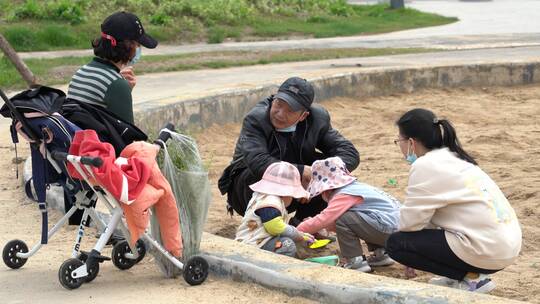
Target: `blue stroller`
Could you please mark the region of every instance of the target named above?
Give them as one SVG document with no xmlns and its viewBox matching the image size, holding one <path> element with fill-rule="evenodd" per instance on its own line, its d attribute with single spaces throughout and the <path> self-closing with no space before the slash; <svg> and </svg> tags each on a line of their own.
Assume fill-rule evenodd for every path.
<svg viewBox="0 0 540 304">
<path fill-rule="evenodd" d="M 52 236 L 73 217 L 79 218 L 79 228 L 71 256 L 85 262 L 90 253 L 79 250 L 85 229 L 91 219 L 100 232 L 105 231 L 106 225 L 94 208 L 98 197 L 86 183 L 72 179 L 67 173 L 65 163 L 56 161 L 51 154 L 58 152 L 67 152 L 74 134 L 79 128 L 58 114 L 65 97 L 62 91 L 42 86 L 18 94 L 10 99 L 0 89 L 0 96 L 4 101 L 4 105 L 0 110 L 0 114 L 13 120 L 10 129 L 13 142 L 18 143 L 18 132 L 30 142 L 32 165 L 32 179 L 25 184 L 25 190 L 28 197 L 37 202 L 42 218 L 40 242 L 32 246 L 31 251 L 23 240 L 12 240 L 3 247 L 2 257 L 6 266 L 13 269 L 21 268 Z M 64 192 L 64 198 L 68 201 L 65 215 L 49 230 L 46 194 L 49 185 L 60 185 Z M 99 272 L 99 262 L 87 272 L 86 282 L 93 281 Z M 111 258 L 100 255 L 97 259 L 100 263 Z M 142 247 L 138 256 L 139 261 L 144 255 Z"/>
<path fill-rule="evenodd" d="M 112 237 L 116 227 L 122 232 L 122 238 L 113 243 L 112 263 L 121 270 L 129 269 L 143 259 L 146 253 L 146 247 L 143 240 L 139 240 L 133 245 L 126 241 L 130 235 L 121 218 L 122 212 L 118 202 L 103 188 L 92 183 L 81 168 L 100 167 L 102 163 L 101 158 L 67 155 L 74 133 L 81 129 L 57 113 L 63 105 L 65 96 L 62 91 L 42 86 L 34 89 L 25 91 L 9 99 L 0 90 L 0 95 L 6 104 L 0 110 L 0 114 L 13 120 L 11 131 L 14 143 L 18 142 L 17 130 L 30 142 L 32 161 L 32 184 L 26 184 L 27 196 L 37 201 L 42 215 L 42 233 L 41 242 L 33 246 L 30 251 L 22 240 L 13 240 L 4 245 L 3 258 L 5 265 L 15 270 L 22 267 L 30 257 L 36 253 L 68 220 L 78 209 L 83 211 L 72 256 L 61 265 L 58 274 L 61 285 L 67 289 L 74 289 L 97 278 L 100 263 L 111 258 L 100 255 L 102 250 Z M 184 279 L 191 285 L 198 285 L 204 282 L 208 273 L 208 263 L 201 257 L 195 256 L 183 263 L 171 255 L 155 240 L 146 232 L 143 239 L 180 269 L 184 270 Z M 66 193 L 65 197 L 73 198 L 73 205 L 59 221 L 48 231 L 46 191 L 49 184 L 60 184 Z M 81 251 L 80 246 L 85 228 L 91 219 L 100 233 L 98 241 L 90 252 Z M 111 220 L 106 224 L 95 210 L 97 198 L 111 211 Z M 67 172 L 66 163 L 70 161 L 85 179 L 82 181 L 72 179 Z M 154 143 L 162 146 L 170 136 L 168 132 L 160 132 L 160 138 Z M 167 130 L 174 130 L 173 125 L 167 125 Z M 69 107 L 77 106 L 70 102 Z M 37 196 L 32 193 L 32 187 Z"/>
</svg>

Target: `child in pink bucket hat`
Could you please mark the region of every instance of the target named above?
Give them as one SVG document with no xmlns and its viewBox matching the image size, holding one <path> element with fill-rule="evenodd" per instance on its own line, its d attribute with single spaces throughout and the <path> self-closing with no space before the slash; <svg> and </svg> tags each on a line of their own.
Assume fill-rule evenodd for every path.
<svg viewBox="0 0 540 304">
<path fill-rule="evenodd" d="M 329 204 L 320 214 L 313 218 L 308 218 L 297 227 L 299 231 L 313 234 L 320 230 L 325 229 L 336 232 L 341 253 L 345 268 L 355 269 L 364 272 L 371 272 L 371 266 L 384 266 L 391 265 L 394 261 L 385 253 L 384 246 L 387 238 L 398 229 L 399 210 L 400 204 L 398 200 L 381 190 L 370 185 L 358 182 L 348 171 L 343 161 L 338 156 L 316 161 L 312 165 L 312 178 L 308 188 L 311 198 L 320 195 Z M 369 250 L 374 252 L 370 257 L 366 259 L 359 240 L 365 240 Z"/>
<path fill-rule="evenodd" d="M 308 243 L 313 242 L 314 238 L 310 234 L 300 232 L 294 227 L 288 224 L 289 216 L 286 208 L 291 204 L 293 198 L 308 198 L 309 194 L 301 185 L 300 173 L 294 165 L 286 162 L 277 162 L 268 166 L 261 180 L 249 186 L 254 192 L 249 202 L 241 224 L 237 230 L 235 240 L 247 244 L 255 245 L 265 250 L 293 257 L 296 255 L 296 246 L 295 242 L 304 241 Z"/>
</svg>

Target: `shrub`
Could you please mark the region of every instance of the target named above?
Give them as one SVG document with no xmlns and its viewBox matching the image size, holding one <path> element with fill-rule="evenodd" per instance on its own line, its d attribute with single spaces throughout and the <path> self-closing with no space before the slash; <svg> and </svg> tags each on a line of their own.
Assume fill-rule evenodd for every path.
<svg viewBox="0 0 540 304">
<path fill-rule="evenodd" d="M 37 37 L 36 33 L 33 29 L 23 26 L 14 26 L 5 29 L 3 33 L 5 37 L 16 51 L 27 51 L 34 50 L 37 45 Z"/>
<path fill-rule="evenodd" d="M 18 6 L 14 9 L 13 13 L 10 19 L 12 20 L 35 19 L 42 19 L 43 15 L 43 8 L 39 5 L 37 1 L 33 0 L 26 0 L 22 5 Z"/>
<path fill-rule="evenodd" d="M 66 21 L 72 24 L 79 24 L 85 21 L 85 17 L 83 14 L 83 9 L 80 5 L 85 3 L 79 1 L 62 0 L 49 3 L 46 7 L 46 12 L 49 18 L 50 19 L 60 21 Z"/>
<path fill-rule="evenodd" d="M 54 25 L 47 25 L 41 30 L 37 32 L 37 39 L 51 46 L 56 47 L 63 47 L 72 45 L 76 43 L 77 39 L 71 32 L 65 30 L 64 26 Z"/>
<path fill-rule="evenodd" d="M 225 33 L 224 29 L 216 27 L 213 27 L 208 30 L 208 43 L 222 43 L 225 38 Z"/>
</svg>

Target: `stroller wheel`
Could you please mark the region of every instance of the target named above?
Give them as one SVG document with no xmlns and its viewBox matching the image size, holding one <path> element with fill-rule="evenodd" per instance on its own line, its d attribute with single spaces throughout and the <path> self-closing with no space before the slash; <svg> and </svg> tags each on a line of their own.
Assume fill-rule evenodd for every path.
<svg viewBox="0 0 540 304">
<path fill-rule="evenodd" d="M 208 275 L 208 271 L 209 267 L 208 262 L 203 258 L 199 256 L 195 256 L 190 258 L 184 266 L 183 273 L 184 280 L 189 284 L 193 286 L 194 285 L 199 285 L 203 283 L 206 279 Z"/>
<path fill-rule="evenodd" d="M 13 269 L 17 269 L 21 267 L 26 263 L 27 259 L 25 258 L 20 258 L 15 255 L 18 253 L 27 253 L 28 249 L 27 245 L 21 240 L 13 240 L 9 242 L 4 246 L 2 257 L 3 255 L 3 260 L 6 266 Z"/>
<path fill-rule="evenodd" d="M 87 277 L 79 278 L 72 278 L 72 272 L 76 269 L 84 264 L 83 262 L 76 258 L 72 258 L 65 261 L 61 266 L 58 273 L 59 280 L 62 286 L 67 289 L 74 289 L 78 288 L 83 284 Z"/>
<path fill-rule="evenodd" d="M 135 262 L 135 263 L 139 263 L 145 257 L 146 253 L 146 246 L 143 240 L 141 239 L 139 239 L 136 243 L 136 247 L 139 255 Z"/>
<path fill-rule="evenodd" d="M 88 275 L 83 279 L 85 279 L 84 282 L 87 283 L 88 283 L 94 280 L 97 276 L 99 272 L 100 268 L 99 263 L 95 263 L 93 267 L 87 269 Z M 81 262 L 86 263 L 87 257 L 87 255 L 81 254 L 78 258 Z"/>
<path fill-rule="evenodd" d="M 137 262 L 137 260 L 135 259 L 130 259 L 125 256 L 127 253 L 131 253 L 131 250 L 127 241 L 123 241 L 115 244 L 112 251 L 112 259 L 113 263 L 117 268 L 121 270 L 125 270 L 129 269 L 134 266 Z"/>
</svg>

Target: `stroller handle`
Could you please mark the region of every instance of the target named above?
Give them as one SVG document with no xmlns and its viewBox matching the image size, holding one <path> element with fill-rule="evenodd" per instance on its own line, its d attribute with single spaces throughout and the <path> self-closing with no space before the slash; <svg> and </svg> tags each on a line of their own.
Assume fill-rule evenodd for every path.
<svg viewBox="0 0 540 304">
<path fill-rule="evenodd" d="M 160 132 L 158 139 L 154 141 L 154 144 L 158 145 L 163 148 L 162 144 L 166 142 L 170 139 L 171 136 L 169 132 L 163 132 L 164 129 L 169 129 L 167 130 L 175 132 L 175 126 L 171 123 L 167 123 L 162 129 Z"/>
<path fill-rule="evenodd" d="M 68 160 L 74 162 L 72 161 L 77 161 L 85 165 L 89 165 L 95 167 L 101 167 L 103 164 L 103 160 L 99 157 L 78 156 L 70 155 L 68 153 L 57 151 L 53 151 L 51 154 L 52 158 L 59 161 L 63 161 L 64 162 Z"/>
</svg>

